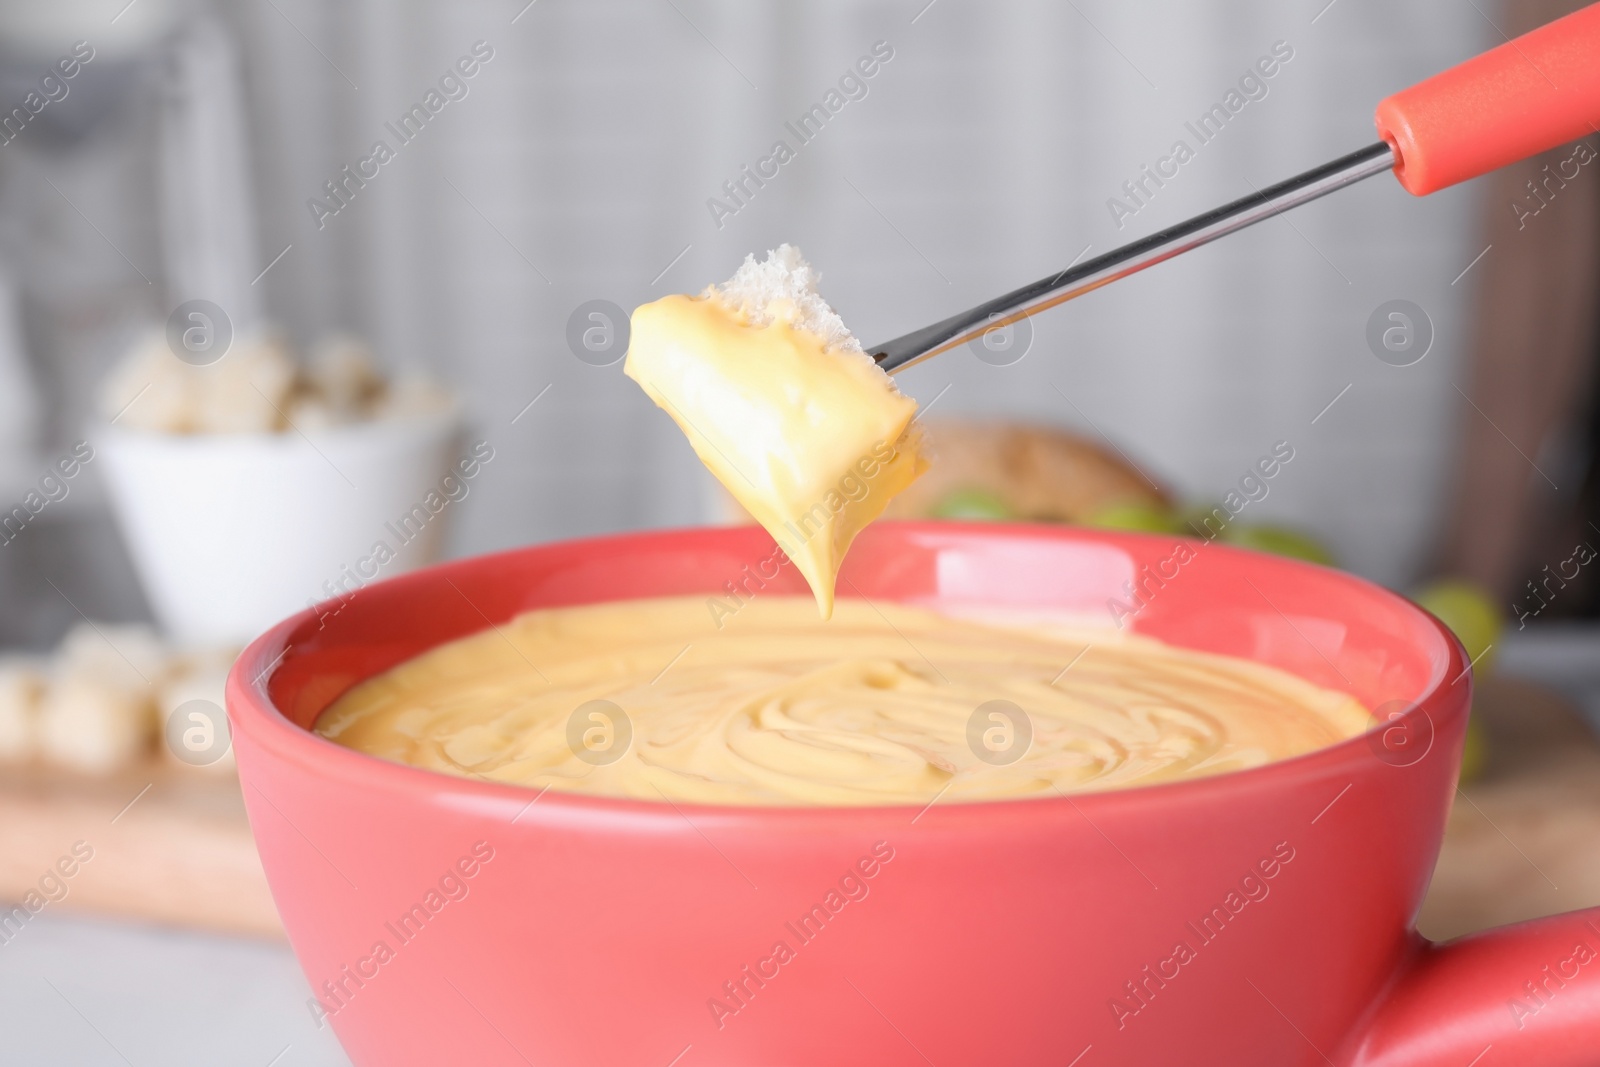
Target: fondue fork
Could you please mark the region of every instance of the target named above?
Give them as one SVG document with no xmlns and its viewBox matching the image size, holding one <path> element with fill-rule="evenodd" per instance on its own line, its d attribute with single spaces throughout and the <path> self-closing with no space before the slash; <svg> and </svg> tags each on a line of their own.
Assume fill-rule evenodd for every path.
<svg viewBox="0 0 1600 1067">
<path fill-rule="evenodd" d="M 913 364 L 1381 172 L 1392 170 L 1409 193 L 1424 195 L 1600 131 L 1600 3 L 1595 3 L 1386 98 L 1375 111 L 1379 142 L 991 300 L 941 321 L 867 350 L 885 372 L 894 373 Z"/>
</svg>

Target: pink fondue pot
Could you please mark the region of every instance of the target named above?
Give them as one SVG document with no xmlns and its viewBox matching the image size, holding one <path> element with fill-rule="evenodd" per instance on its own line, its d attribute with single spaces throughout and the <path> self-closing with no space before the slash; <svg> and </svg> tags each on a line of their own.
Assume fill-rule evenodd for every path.
<svg viewBox="0 0 1600 1067">
<path fill-rule="evenodd" d="M 1248 658 L 1352 694 L 1387 720 L 1367 736 L 1256 769 L 1170 785 L 1033 800 L 862 808 L 701 807 L 533 791 L 395 765 L 331 744 L 309 732 L 319 713 L 349 687 L 425 650 L 535 608 L 672 594 L 716 594 L 773 550 L 757 528 L 647 533 L 534 547 L 415 571 L 286 620 L 250 645 L 227 687 L 234 742 L 252 826 L 287 933 L 317 997 L 308 1006 L 364 1067 L 469 1063 L 550 1067 L 975 1067 L 1142 1064 L 1579 1067 L 1600 1061 L 1600 910 L 1577 912 L 1435 945 L 1413 930 L 1453 796 L 1472 683 L 1461 648 L 1440 623 L 1405 600 L 1344 573 L 1196 541 L 1178 565 L 1173 539 L 1009 524 L 880 524 L 862 534 L 845 567 L 844 594 L 928 606 L 998 605 L 1077 612 L 1108 621 L 1131 581 L 1147 593 L 1125 625 L 1173 644 Z M 789 567 L 755 594 L 807 592 Z"/>
</svg>

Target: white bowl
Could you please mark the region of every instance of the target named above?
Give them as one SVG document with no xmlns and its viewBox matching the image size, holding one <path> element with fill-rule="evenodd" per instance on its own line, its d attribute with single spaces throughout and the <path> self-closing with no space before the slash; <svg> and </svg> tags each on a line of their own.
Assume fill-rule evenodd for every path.
<svg viewBox="0 0 1600 1067">
<path fill-rule="evenodd" d="M 442 484 L 460 446 L 461 410 L 455 405 L 435 413 L 375 421 L 301 434 L 178 435 L 135 431 L 105 424 L 93 430 L 115 512 L 145 592 L 162 627 L 176 640 L 203 644 L 244 643 L 288 614 L 333 596 L 356 595 L 364 584 L 434 561 L 443 545 L 444 527 L 455 504 Z"/>
</svg>

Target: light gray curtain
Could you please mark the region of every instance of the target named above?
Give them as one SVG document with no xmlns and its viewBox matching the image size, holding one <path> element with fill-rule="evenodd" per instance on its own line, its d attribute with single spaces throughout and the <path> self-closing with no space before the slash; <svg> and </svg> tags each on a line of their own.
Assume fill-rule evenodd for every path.
<svg viewBox="0 0 1600 1067">
<path fill-rule="evenodd" d="M 246 0 L 220 9 L 242 51 L 261 260 L 284 254 L 256 285 L 269 312 L 302 343 L 334 327 L 365 331 L 389 364 L 423 366 L 459 384 L 497 457 L 460 511 L 456 552 L 627 527 L 697 522 L 707 514 L 707 482 L 675 430 L 614 367 L 588 366 L 567 349 L 566 320 L 580 303 L 603 298 L 623 307 L 726 277 L 746 252 L 794 241 L 824 273 L 824 291 L 866 341 L 888 337 L 1373 141 L 1371 110 L 1381 97 L 1494 42 L 1494 31 L 1472 6 L 1438 0 L 1048 2 L 1044 0 L 773 3 L 744 0 L 465 0 Z M 1417 201 L 1383 177 L 1037 318 L 1031 352 L 1014 366 L 990 366 L 961 351 L 905 373 L 902 385 L 940 413 L 1004 414 L 1104 432 L 1157 478 L 1193 498 L 1219 497 L 1279 439 L 1297 453 L 1251 516 L 1298 523 L 1322 535 L 1354 569 L 1393 584 L 1410 579 L 1436 534 L 1473 273 L 1454 281 L 1481 249 L 1470 186 Z M 1377 361 L 1363 337 L 1370 313 L 1395 297 L 1421 304 L 1437 330 L 1428 358 L 1401 369 Z M 1294 53 L 1208 144 L 1187 131 L 1280 41 Z M 480 41 L 494 52 L 406 145 L 388 130 Z M 788 129 L 879 43 L 893 53 L 806 145 Z M 1183 138 L 1199 147 L 1120 229 L 1107 202 Z M 796 154 L 720 226 L 706 203 L 783 139 Z M 395 156 L 320 221 L 307 205 L 382 140 Z M 128 254 L 148 267 L 159 257 L 135 241 Z M 117 241 L 140 226 L 102 223 Z"/>
</svg>

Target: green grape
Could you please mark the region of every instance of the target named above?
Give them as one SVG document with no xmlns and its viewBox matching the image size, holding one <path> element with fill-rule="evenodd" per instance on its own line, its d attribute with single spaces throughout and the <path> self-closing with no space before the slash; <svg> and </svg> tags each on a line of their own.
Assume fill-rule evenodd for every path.
<svg viewBox="0 0 1600 1067">
<path fill-rule="evenodd" d="M 1465 736 L 1458 781 L 1463 784 L 1469 783 L 1480 777 L 1486 768 L 1489 758 L 1489 750 L 1487 738 L 1477 716 L 1473 715 L 1469 719 Z"/>
<path fill-rule="evenodd" d="M 1227 511 L 1220 503 L 1189 504 L 1176 512 L 1175 521 L 1179 530 L 1184 535 L 1206 540 L 1214 540 L 1232 522 Z"/>
<path fill-rule="evenodd" d="M 1119 502 L 1102 507 L 1089 516 L 1084 524 L 1095 528 L 1157 533 L 1179 533 L 1181 528 L 1169 508 L 1157 505 L 1129 502 Z"/>
<path fill-rule="evenodd" d="M 1336 566 L 1334 556 L 1322 543 L 1307 535 L 1291 528 L 1269 525 L 1254 525 L 1244 526 L 1231 524 L 1223 530 L 1222 540 L 1235 545 L 1327 566 Z"/>
<path fill-rule="evenodd" d="M 1436 616 L 1455 634 L 1480 673 L 1487 674 L 1493 662 L 1492 648 L 1499 639 L 1503 624 L 1501 613 L 1483 589 L 1470 581 L 1459 579 L 1447 579 L 1431 583 L 1412 597 L 1416 603 Z"/>
<path fill-rule="evenodd" d="M 932 508 L 931 517 L 943 519 L 990 521 L 1011 519 L 1015 515 L 1005 501 L 990 491 L 979 488 L 964 488 L 951 491 Z"/>
</svg>

